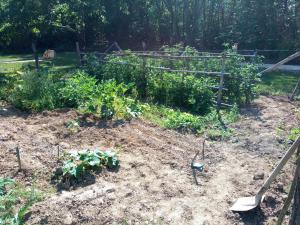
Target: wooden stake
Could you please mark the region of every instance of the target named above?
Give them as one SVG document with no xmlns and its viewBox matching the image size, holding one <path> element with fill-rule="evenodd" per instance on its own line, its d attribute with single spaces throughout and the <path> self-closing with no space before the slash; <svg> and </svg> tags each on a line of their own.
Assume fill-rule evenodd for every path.
<svg viewBox="0 0 300 225">
<path fill-rule="evenodd" d="M 20 151 L 19 147 L 16 147 L 16 152 L 18 163 L 19 170 L 17 171 L 21 171 L 22 170 L 21 163 L 20 155 Z"/>
<path fill-rule="evenodd" d="M 300 56 L 300 51 L 297 52 L 293 54 L 274 65 L 260 72 L 260 74 L 262 74 L 268 72 L 269 72 L 276 69 L 280 66 Z"/>
<path fill-rule="evenodd" d="M 33 41 L 32 44 L 32 50 L 34 55 L 35 63 L 36 70 L 40 69 L 39 68 L 39 60 L 37 52 L 35 43 Z"/>
<path fill-rule="evenodd" d="M 299 79 L 296 85 L 290 98 L 291 101 L 293 101 L 295 95 L 296 95 L 298 88 L 299 90 L 300 84 L 300 79 Z"/>
<path fill-rule="evenodd" d="M 220 79 L 218 94 L 217 101 L 217 110 L 219 114 L 219 112 L 222 104 L 221 103 L 222 97 L 222 93 L 224 82 L 225 66 L 225 56 L 223 53 L 222 58 L 222 69 Z"/>
<path fill-rule="evenodd" d="M 76 51 L 78 59 L 78 65 L 81 66 L 82 66 L 82 62 L 80 50 L 79 42 L 76 42 Z"/>
<path fill-rule="evenodd" d="M 57 161 L 59 161 L 60 157 L 60 146 L 58 144 L 57 151 Z"/>
</svg>

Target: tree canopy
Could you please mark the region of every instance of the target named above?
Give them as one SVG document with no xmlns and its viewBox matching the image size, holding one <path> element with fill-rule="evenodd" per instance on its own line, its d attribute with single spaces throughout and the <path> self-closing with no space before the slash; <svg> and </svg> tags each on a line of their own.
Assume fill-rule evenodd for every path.
<svg viewBox="0 0 300 225">
<path fill-rule="evenodd" d="M 141 41 L 145 42 L 150 49 L 165 44 L 173 44 L 181 42 L 202 49 L 219 49 L 223 43 L 239 43 L 240 48 L 251 49 L 260 48 L 279 49 L 286 48 L 291 49 L 300 47 L 300 0 L 151 0 L 31 0 L 0 0 L 0 49 L 24 49 L 29 47 L 32 40 L 37 41 L 40 46 L 62 48 L 73 47 L 76 40 L 80 41 L 81 45 L 85 47 L 104 47 L 108 42 L 117 41 L 121 46 L 141 49 Z"/>
</svg>

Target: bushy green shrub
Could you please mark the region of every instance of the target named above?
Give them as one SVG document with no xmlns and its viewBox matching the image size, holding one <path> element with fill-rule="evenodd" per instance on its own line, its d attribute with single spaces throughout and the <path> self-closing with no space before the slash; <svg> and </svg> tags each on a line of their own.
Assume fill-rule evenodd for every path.
<svg viewBox="0 0 300 225">
<path fill-rule="evenodd" d="M 117 82 L 113 80 L 109 80 L 103 82 L 96 87 L 93 97 L 80 106 L 80 111 L 84 113 L 88 113 L 93 114 L 101 118 L 105 118 L 109 119 L 113 118 L 122 118 L 129 119 L 138 116 L 141 112 L 140 108 L 134 99 L 126 97 L 126 93 L 130 86 L 123 84 L 117 84 Z"/>
<path fill-rule="evenodd" d="M 37 111 L 41 111 L 45 109 L 54 109 L 60 105 L 58 90 L 60 83 L 55 81 L 55 75 L 44 72 L 26 71 L 21 77 L 18 83 L 16 83 L 14 88 L 9 99 L 10 102 L 17 107 L 24 110 Z"/>
<path fill-rule="evenodd" d="M 19 75 L 20 74 L 14 73 L 0 73 L 0 100 L 8 100 L 8 98 L 11 94 L 14 88 L 14 84 L 17 82 Z"/>
<path fill-rule="evenodd" d="M 77 108 L 86 102 L 89 101 L 94 98 L 94 97 L 97 93 L 97 84 L 96 86 L 97 81 L 96 79 L 90 76 L 84 72 L 78 70 L 71 78 L 67 79 L 64 85 L 59 91 L 60 94 L 65 106 Z"/>
</svg>

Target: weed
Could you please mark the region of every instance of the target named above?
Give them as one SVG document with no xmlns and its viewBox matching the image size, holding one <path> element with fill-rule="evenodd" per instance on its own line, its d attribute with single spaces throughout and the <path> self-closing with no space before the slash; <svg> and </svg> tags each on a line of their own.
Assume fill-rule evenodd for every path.
<svg viewBox="0 0 300 225">
<path fill-rule="evenodd" d="M 291 141 L 295 141 L 300 134 L 300 127 L 295 127 L 291 129 L 290 133 L 287 138 L 287 139 Z"/>
<path fill-rule="evenodd" d="M 27 190 L 20 186 L 16 184 L 13 179 L 5 178 L 0 178 L 0 224 L 6 224 L 19 225 L 23 224 L 25 215 L 32 204 L 42 199 L 41 193 L 36 192 L 34 184 L 32 185 L 31 190 Z"/>
</svg>

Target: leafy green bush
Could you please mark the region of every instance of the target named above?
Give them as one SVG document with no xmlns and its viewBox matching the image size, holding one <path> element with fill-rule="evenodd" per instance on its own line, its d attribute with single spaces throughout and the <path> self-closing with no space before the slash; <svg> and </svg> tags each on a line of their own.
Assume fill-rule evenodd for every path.
<svg viewBox="0 0 300 225">
<path fill-rule="evenodd" d="M 114 169 L 118 167 L 119 165 L 119 161 L 116 155 L 116 153 L 110 150 L 103 152 L 104 151 L 94 150 L 82 150 L 84 151 L 74 152 L 68 156 L 68 160 L 64 162 L 63 169 L 62 167 L 63 172 L 62 174 L 63 178 L 74 178 L 76 179 L 83 175 L 85 171 L 91 171 L 96 170 L 103 167 L 106 167 L 110 169 Z"/>
<path fill-rule="evenodd" d="M 0 100 L 8 100 L 8 98 L 11 94 L 14 88 L 14 84 L 17 82 L 18 78 L 19 75 L 16 73 L 0 73 Z"/>
<path fill-rule="evenodd" d="M 135 100 L 126 97 L 126 93 L 130 86 L 122 84 L 117 84 L 115 80 L 110 80 L 100 83 L 96 88 L 94 93 L 92 97 L 80 106 L 80 111 L 83 113 L 93 114 L 101 118 L 105 118 L 109 119 L 113 118 L 123 119 L 121 118 L 129 119 L 138 116 L 141 112 L 139 107 Z"/>
<path fill-rule="evenodd" d="M 86 101 L 90 101 L 96 94 L 97 90 L 96 79 L 83 72 L 78 70 L 72 77 L 66 80 L 65 84 L 59 91 L 60 94 L 65 106 L 74 107 L 76 108 L 80 106 L 86 102 Z"/>
<path fill-rule="evenodd" d="M 9 99 L 10 102 L 17 107 L 24 110 L 37 111 L 41 111 L 45 109 L 54 109 L 60 105 L 58 90 L 60 84 L 56 80 L 55 75 L 44 72 L 26 71 L 21 77 L 19 81 L 15 86 Z"/>
</svg>

